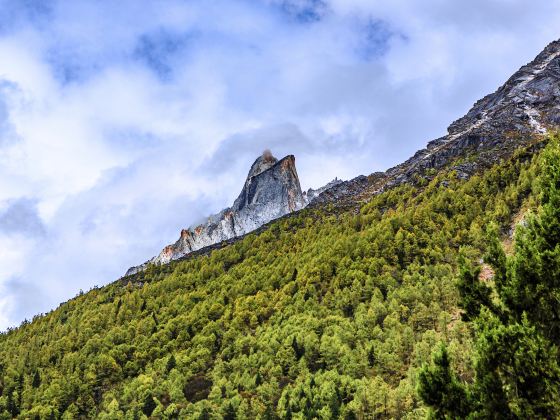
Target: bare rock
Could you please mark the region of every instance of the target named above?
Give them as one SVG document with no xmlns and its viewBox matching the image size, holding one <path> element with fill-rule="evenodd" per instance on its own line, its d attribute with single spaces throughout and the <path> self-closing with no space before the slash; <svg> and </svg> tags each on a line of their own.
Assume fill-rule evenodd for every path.
<svg viewBox="0 0 560 420">
<path fill-rule="evenodd" d="M 146 268 L 150 263 L 157 264 L 164 264 L 182 257 L 190 253 L 223 241 L 244 235 L 275 219 L 305 207 L 306 202 L 301 190 L 300 184 L 296 169 L 294 155 L 289 155 L 278 161 L 267 149 L 252 165 L 240 194 L 231 207 L 223 210 L 217 214 L 210 216 L 206 222 L 198 226 L 182 230 L 179 239 L 173 244 L 167 246 L 156 256 L 142 265 L 130 268 L 125 275 L 134 274 Z"/>
</svg>

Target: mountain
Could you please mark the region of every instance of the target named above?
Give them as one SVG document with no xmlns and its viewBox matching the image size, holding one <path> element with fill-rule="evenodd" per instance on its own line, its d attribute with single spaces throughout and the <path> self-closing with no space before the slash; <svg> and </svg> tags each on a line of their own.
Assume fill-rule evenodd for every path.
<svg viewBox="0 0 560 420">
<path fill-rule="evenodd" d="M 361 176 L 346 182 L 335 179 L 325 186 L 302 194 L 295 166 L 295 156 L 287 156 L 279 162 L 267 151 L 253 163 L 242 191 L 232 207 L 210 217 L 205 224 L 182 231 L 180 238 L 176 243 L 166 246 L 159 255 L 139 266 L 130 268 L 125 275 L 130 275 L 146 268 L 149 263 L 164 264 L 206 247 L 234 238 L 242 236 L 277 218 L 301 209 L 308 204 L 321 205 L 328 203 L 340 205 L 363 200 L 387 189 L 407 182 L 431 169 L 440 169 L 468 151 L 476 151 L 480 157 L 476 161 L 460 164 L 455 168 L 461 176 L 467 178 L 481 167 L 486 167 L 512 152 L 534 135 L 546 134 L 549 128 L 558 126 L 560 122 L 560 41 L 553 41 L 532 62 L 522 67 L 495 92 L 476 102 L 466 115 L 452 123 L 448 128 L 448 134 L 431 142 L 407 161 L 383 173 L 372 174 L 368 177 Z"/>
<path fill-rule="evenodd" d="M 383 173 L 375 173 L 366 178 L 362 176 L 339 184 L 327 191 L 316 202 L 346 203 L 348 201 L 362 201 L 372 195 L 401 184 L 411 182 L 416 178 L 425 175 L 427 171 L 443 168 L 458 158 L 469 153 L 477 153 L 477 159 L 467 162 L 456 163 L 455 168 L 461 176 L 467 178 L 478 170 L 488 167 L 505 157 L 511 155 L 516 148 L 527 144 L 534 135 L 542 135 L 560 125 L 560 39 L 552 42 L 532 61 L 521 68 L 513 75 L 495 92 L 476 102 L 466 115 L 458 119 L 449 126 L 447 135 L 429 142 L 426 148 L 419 151 L 403 163 Z"/>
<path fill-rule="evenodd" d="M 461 176 L 467 178 L 480 168 L 489 166 L 512 152 L 534 135 L 547 134 L 548 128 L 560 125 L 560 41 L 553 41 L 532 62 L 522 67 L 495 92 L 476 102 L 466 115 L 452 123 L 448 128 L 448 134 L 428 143 L 427 147 L 402 164 L 381 173 L 372 174 L 368 177 L 363 176 L 344 182 L 336 179 L 316 190 L 311 189 L 302 194 L 293 156 L 287 156 L 279 162 L 267 151 L 253 163 L 242 191 L 232 207 L 210 217 L 206 223 L 191 229 L 183 230 L 177 242 L 164 248 L 160 254 L 140 266 L 130 268 L 125 275 L 130 275 L 146 268 L 149 263 L 164 264 L 206 247 L 241 236 L 257 229 L 272 220 L 303 208 L 308 204 L 319 205 L 330 203 L 341 206 L 350 202 L 361 201 L 387 189 L 408 182 L 430 170 L 442 168 L 468 151 L 475 151 L 479 155 L 477 161 L 459 164 L 455 168 Z M 277 165 L 281 163 L 282 174 Z"/>
<path fill-rule="evenodd" d="M 131 275 L 143 270 L 150 264 L 165 264 L 182 257 L 194 251 L 246 234 L 275 219 L 303 208 L 307 204 L 303 193 L 302 193 L 293 155 L 287 156 L 280 160 L 276 159 L 267 149 L 251 166 L 242 190 L 240 194 L 231 207 L 209 217 L 205 223 L 192 228 L 182 230 L 179 239 L 173 244 L 167 246 L 156 256 L 147 262 L 139 266 L 130 268 L 125 275 Z"/>
<path fill-rule="evenodd" d="M 466 115 L 450 125 L 447 133 L 397 167 L 346 181 L 337 180 L 316 191 L 301 192 L 292 155 L 278 161 L 267 152 L 253 163 L 241 193 L 232 206 L 183 236 L 160 261 L 110 284 L 79 295 L 50 312 L 0 335 L 0 418 L 328 418 L 425 418 L 429 409 L 418 393 L 419 377 L 433 401 L 463 406 L 490 387 L 500 398 L 485 397 L 499 409 L 479 418 L 559 418 L 560 405 L 540 398 L 541 411 L 519 416 L 530 398 L 545 389 L 555 402 L 560 394 L 558 344 L 541 346 L 544 339 L 560 331 L 557 312 L 558 287 L 548 293 L 536 269 L 558 278 L 558 256 L 560 136 L 556 135 L 560 105 L 560 42 L 555 41 L 495 92 L 478 101 Z M 465 311 L 457 280 L 499 313 L 481 312 L 475 327 L 467 317 L 476 315 L 476 298 Z M 529 245 L 517 262 L 508 258 L 518 252 L 520 234 L 511 234 L 520 225 L 530 228 Z M 448 370 L 422 370 L 442 342 L 448 349 L 433 360 Z M 485 372 L 483 387 L 463 395 L 458 392 L 481 376 Z M 502 346 L 488 358 L 475 358 L 479 349 Z M 450 398 L 441 398 L 445 378 L 453 378 Z M 544 207 L 548 214 L 547 225 L 531 222 Z M 535 321 L 554 319 L 554 328 L 543 328 Z M 502 271 L 492 271 L 492 259 L 505 262 Z M 476 340 L 480 330 L 489 334 L 482 344 Z M 507 278 L 525 288 L 504 287 Z M 524 364 L 503 365 L 507 357 Z M 516 316 L 515 324 L 505 325 L 502 320 Z M 544 184 L 555 188 L 552 194 L 542 189 Z M 527 345 L 516 348 L 520 336 Z M 486 229 L 496 234 L 489 242 Z M 206 246 L 218 238 L 229 239 Z M 504 302 L 495 301 L 506 292 Z"/>
</svg>

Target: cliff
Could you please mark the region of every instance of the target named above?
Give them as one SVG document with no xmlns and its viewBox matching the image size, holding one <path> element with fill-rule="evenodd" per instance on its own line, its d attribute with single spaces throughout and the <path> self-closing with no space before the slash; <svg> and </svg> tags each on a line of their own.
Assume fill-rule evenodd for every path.
<svg viewBox="0 0 560 420">
<path fill-rule="evenodd" d="M 132 267 L 127 271 L 126 275 L 133 274 L 146 268 L 148 264 L 164 264 L 200 249 L 229 239 L 244 235 L 277 218 L 305 207 L 306 201 L 302 193 L 293 155 L 289 155 L 280 160 L 276 159 L 268 150 L 255 160 L 251 167 L 241 192 L 231 207 L 224 209 L 220 213 L 210 216 L 206 222 L 193 228 L 183 229 L 178 240 L 174 243 L 167 246 L 156 256 L 140 266 Z"/>
</svg>

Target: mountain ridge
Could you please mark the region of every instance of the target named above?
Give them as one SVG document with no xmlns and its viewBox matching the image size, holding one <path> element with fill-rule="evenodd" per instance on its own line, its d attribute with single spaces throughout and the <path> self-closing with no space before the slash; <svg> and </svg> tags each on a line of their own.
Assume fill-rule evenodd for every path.
<svg viewBox="0 0 560 420">
<path fill-rule="evenodd" d="M 297 194 L 298 205 L 292 205 L 282 214 L 262 221 L 261 225 L 253 224 L 252 229 L 217 238 L 213 242 L 207 241 L 201 247 L 192 248 L 181 255 L 173 253 L 172 245 L 164 248 L 159 259 L 155 258 L 137 267 L 132 267 L 126 272 L 126 276 L 145 268 L 150 262 L 158 264 L 165 263 L 206 247 L 211 247 L 223 241 L 230 243 L 233 238 L 240 237 L 265 225 L 272 220 L 302 209 L 309 205 L 313 207 L 329 204 L 348 206 L 368 200 L 374 195 L 422 176 L 429 170 L 442 168 L 468 151 L 476 152 L 479 156 L 477 161 L 456 165 L 460 177 L 467 178 L 478 170 L 489 166 L 512 153 L 517 147 L 529 144 L 531 138 L 546 134 L 550 128 L 560 125 L 560 56 L 560 39 L 550 43 L 530 62 L 519 69 L 502 85 L 495 91 L 478 100 L 465 115 L 452 122 L 448 127 L 446 135 L 428 142 L 426 147 L 417 151 L 411 158 L 385 171 L 359 176 L 347 181 L 334 180 L 319 189 Z M 249 179 L 269 169 L 279 162 L 267 150 L 252 165 L 242 192 L 232 207 L 240 210 L 236 205 L 246 189 Z M 295 173 L 295 157 L 289 155 L 281 160 L 291 157 Z M 182 230 L 181 237 L 188 234 L 189 230 Z M 268 167 L 259 160 L 274 164 Z M 222 215 L 225 210 L 209 218 Z"/>
<path fill-rule="evenodd" d="M 270 221 L 303 208 L 307 204 L 301 189 L 293 155 L 289 155 L 279 160 L 275 158 L 269 150 L 265 150 L 252 164 L 242 189 L 232 206 L 208 217 L 206 222 L 193 227 L 181 230 L 180 237 L 175 243 L 168 245 L 157 255 L 145 263 L 128 269 L 124 276 L 132 275 L 146 269 L 151 264 L 161 265 L 180 258 L 192 252 L 244 235 L 257 229 Z"/>
<path fill-rule="evenodd" d="M 0 418 L 274 418 L 424 418 L 430 405 L 418 394 L 418 374 L 440 342 L 448 345 L 450 365 L 458 374 L 455 385 L 471 384 L 477 375 L 472 326 L 465 319 L 457 278 L 462 272 L 474 286 L 492 246 L 485 231 L 491 225 L 514 242 L 519 237 L 510 233 L 523 215 L 541 206 L 543 193 L 540 183 L 547 180 L 558 186 L 558 165 L 549 164 L 550 155 L 560 162 L 560 134 L 550 142 L 543 136 L 553 131 L 559 106 L 560 56 L 556 43 L 514 77 L 512 86 L 501 88 L 473 107 L 474 111 L 450 125 L 449 132 L 395 168 L 342 182 L 335 179 L 326 189 L 301 193 L 291 202 L 284 187 L 299 184 L 293 155 L 278 161 L 266 152 L 252 165 L 234 209 L 240 213 L 270 203 L 267 185 L 278 189 L 285 214 L 247 234 L 198 249 L 166 264 L 155 266 L 70 299 L 51 312 L 0 335 Z M 518 369 L 538 373 L 525 387 L 542 384 L 540 356 L 527 346 L 530 362 Z M 509 353 L 511 335 L 493 335 Z M 518 391 L 509 380 L 525 376 L 506 375 L 503 389 Z M 543 165 L 557 172 L 554 180 L 543 175 Z M 225 220 L 221 212 L 207 226 L 219 226 Z M 467 271 L 459 262 L 462 258 L 474 264 Z M 309 203 L 300 210 L 291 211 L 295 203 Z M 440 380 L 433 381 L 441 393 Z"/>
<path fill-rule="evenodd" d="M 462 177 L 468 177 L 480 167 L 486 167 L 511 154 L 517 147 L 529 144 L 532 138 L 546 134 L 560 124 L 560 39 L 550 43 L 530 62 L 519 69 L 499 88 L 476 102 L 467 113 L 450 124 L 446 135 L 430 141 L 425 148 L 419 150 L 410 158 L 384 172 L 377 172 L 366 177 L 362 175 L 337 185 L 332 190 L 328 190 L 316 201 L 323 203 L 335 203 L 341 199 L 356 201 L 361 201 L 387 189 L 413 180 L 414 176 L 422 176 L 428 170 L 442 168 L 468 151 L 475 152 L 479 155 L 479 160 L 456 166 Z"/>
</svg>

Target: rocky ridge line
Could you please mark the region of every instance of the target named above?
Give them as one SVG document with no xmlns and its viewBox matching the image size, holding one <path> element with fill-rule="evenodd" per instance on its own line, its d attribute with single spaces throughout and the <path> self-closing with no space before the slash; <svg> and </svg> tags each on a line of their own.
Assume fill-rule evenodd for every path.
<svg viewBox="0 0 560 420">
<path fill-rule="evenodd" d="M 319 189 L 296 194 L 297 198 L 284 214 L 276 213 L 281 217 L 309 205 L 315 207 L 331 204 L 338 206 L 353 206 L 369 199 L 374 195 L 403 183 L 414 182 L 416 176 L 425 176 L 429 170 L 445 168 L 457 159 L 471 154 L 476 156 L 476 160 L 454 164 L 460 178 L 467 178 L 482 168 L 490 167 L 501 159 L 510 156 L 518 147 L 530 144 L 534 138 L 546 134 L 560 125 L 560 39 L 550 43 L 533 61 L 522 67 L 497 90 L 476 102 L 466 115 L 450 124 L 447 135 L 429 142 L 426 148 L 418 151 L 403 163 L 383 172 L 376 172 L 366 177 L 362 175 L 348 181 L 334 180 Z M 182 238 L 191 234 L 183 231 L 180 239 L 176 244 L 168 246 L 161 254 L 149 262 L 164 263 L 181 256 L 175 251 Z M 216 222 L 227 218 L 224 213 L 232 209 L 227 209 L 210 218 L 204 229 L 212 230 Z M 215 238 L 214 245 L 226 238 L 228 243 L 235 237 L 239 237 L 259 227 L 255 222 L 250 230 L 246 229 L 234 236 Z M 265 167 L 261 162 L 256 166 L 258 159 L 251 169 Z M 265 217 L 261 226 L 274 219 Z M 208 245 L 193 246 L 190 252 Z M 248 187 L 247 181 L 243 191 Z M 295 174 L 295 163 L 292 170 Z"/>
<path fill-rule="evenodd" d="M 560 126 L 560 39 L 552 42 L 532 61 L 518 70 L 499 89 L 476 102 L 466 115 L 453 122 L 448 128 L 448 134 L 428 143 L 427 147 L 417 152 L 405 162 L 390 169 L 383 173 L 374 173 L 368 177 L 362 176 L 338 184 L 317 197 L 311 204 L 318 205 L 329 203 L 337 204 L 361 202 L 385 190 L 404 183 L 413 182 L 416 177 L 423 176 L 430 170 L 437 170 L 449 165 L 457 159 L 471 154 L 476 156 L 476 160 L 456 164 L 454 168 L 460 177 L 467 178 L 478 170 L 491 166 L 501 159 L 511 155 L 518 147 L 528 145 L 537 137 L 544 135 Z"/>
<path fill-rule="evenodd" d="M 295 159 L 294 155 L 289 155 L 280 160 L 273 157 L 270 151 L 266 150 L 263 155 L 256 159 L 251 167 L 241 192 L 231 207 L 209 217 L 205 223 L 181 231 L 180 237 L 176 242 L 165 247 L 159 254 L 143 264 L 129 269 L 124 276 L 131 275 L 143 270 L 150 264 L 161 265 L 180 258 L 194 251 L 244 235 L 275 219 L 303 208 L 307 203 L 302 192 L 295 165 Z"/>
</svg>

